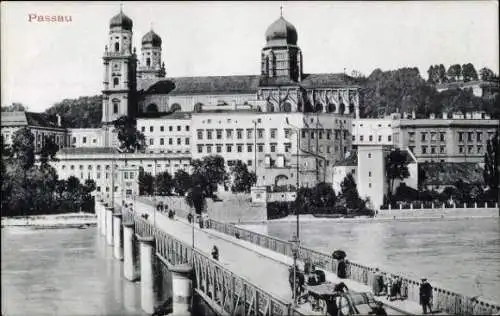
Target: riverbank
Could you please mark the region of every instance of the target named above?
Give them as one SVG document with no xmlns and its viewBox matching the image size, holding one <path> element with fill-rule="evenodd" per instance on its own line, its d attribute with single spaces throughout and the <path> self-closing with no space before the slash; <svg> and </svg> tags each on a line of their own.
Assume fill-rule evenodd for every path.
<svg viewBox="0 0 500 316">
<path fill-rule="evenodd" d="M 1 227 L 30 227 L 38 229 L 65 228 L 83 228 L 97 225 L 97 220 L 96 215 L 92 213 L 68 213 L 66 214 L 36 215 L 32 216 L 26 216 L 6 217 L 1 219 Z"/>
<path fill-rule="evenodd" d="M 414 221 L 437 220 L 457 220 L 481 218 L 495 218 L 499 217 L 499 213 L 498 209 L 489 209 L 485 211 L 479 211 L 479 209 L 475 212 L 437 211 L 433 213 L 425 212 L 421 212 L 420 210 L 408 211 L 399 211 L 394 210 L 388 214 L 379 214 L 374 217 L 362 216 L 350 218 L 340 218 L 320 217 L 316 217 L 310 214 L 306 214 L 300 215 L 300 222 L 350 222 L 348 223 L 356 222 L 376 222 L 399 221 Z M 296 221 L 296 215 L 289 215 L 286 217 L 270 220 L 261 223 L 270 222 L 268 223 L 277 222 L 292 222 Z M 259 224 L 257 223 L 248 223 L 249 224 Z M 240 223 L 244 225 L 247 223 Z"/>
</svg>

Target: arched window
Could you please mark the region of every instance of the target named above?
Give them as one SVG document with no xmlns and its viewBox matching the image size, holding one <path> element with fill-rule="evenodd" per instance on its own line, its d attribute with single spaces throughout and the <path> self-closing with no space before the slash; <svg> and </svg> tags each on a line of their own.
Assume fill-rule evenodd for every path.
<svg viewBox="0 0 500 316">
<path fill-rule="evenodd" d="M 287 184 L 288 176 L 282 174 L 275 177 L 275 186 L 282 186 Z"/>
<path fill-rule="evenodd" d="M 314 112 L 323 112 L 323 108 L 322 104 L 318 103 L 315 105 Z"/>
<path fill-rule="evenodd" d="M 151 113 L 157 113 L 158 111 L 158 106 L 156 104 L 152 103 L 148 105 L 146 109 L 146 112 Z"/>
<path fill-rule="evenodd" d="M 119 84 L 119 78 L 115 77 L 114 79 L 113 77 L 113 87 L 117 87 Z"/>
<path fill-rule="evenodd" d="M 112 100 L 113 106 L 113 114 L 117 114 L 119 111 L 119 105 L 120 101 L 118 99 L 114 99 Z"/>
<path fill-rule="evenodd" d="M 115 52 L 119 52 L 120 48 L 119 50 L 120 46 L 119 48 L 120 45 L 117 41 L 115 44 Z"/>
<path fill-rule="evenodd" d="M 345 110 L 345 106 L 344 103 L 341 103 L 339 106 L 339 114 L 344 114 Z"/>
<path fill-rule="evenodd" d="M 194 106 L 194 107 L 193 111 L 197 113 L 201 112 L 202 110 L 203 104 L 201 103 L 196 103 Z"/>
<path fill-rule="evenodd" d="M 170 111 L 172 112 L 181 111 L 182 109 L 180 105 L 181 104 L 175 103 L 171 106 Z"/>
<path fill-rule="evenodd" d="M 352 102 L 349 106 L 349 113 L 354 113 L 355 109 L 355 107 L 353 103 Z"/>
<path fill-rule="evenodd" d="M 328 105 L 328 112 L 333 113 L 335 113 L 336 109 L 336 108 L 335 104 L 331 103 Z"/>
<path fill-rule="evenodd" d="M 285 104 L 283 106 L 283 111 L 286 112 L 291 112 L 292 110 L 292 104 L 291 106 L 290 102 L 285 102 Z"/>
<path fill-rule="evenodd" d="M 152 59 L 148 58 L 147 57 L 146 62 L 147 67 L 150 67 L 151 65 L 151 60 Z"/>
</svg>

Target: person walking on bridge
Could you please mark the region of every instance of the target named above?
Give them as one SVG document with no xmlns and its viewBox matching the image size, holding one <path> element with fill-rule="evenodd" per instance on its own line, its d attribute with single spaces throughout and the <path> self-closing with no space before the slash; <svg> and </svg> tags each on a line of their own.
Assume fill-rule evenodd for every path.
<svg viewBox="0 0 500 316">
<path fill-rule="evenodd" d="M 429 313 L 432 313 L 432 306 L 431 308 L 432 302 L 432 286 L 428 283 L 426 278 L 422 278 L 422 282 L 420 286 L 420 303 L 422 306 L 423 310 L 423 314 L 427 314 L 427 308 L 429 309 Z"/>
</svg>

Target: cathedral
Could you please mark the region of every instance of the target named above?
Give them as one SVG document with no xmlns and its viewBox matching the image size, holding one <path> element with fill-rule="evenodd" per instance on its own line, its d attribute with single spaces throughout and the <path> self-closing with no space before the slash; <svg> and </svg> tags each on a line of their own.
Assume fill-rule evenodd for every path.
<svg viewBox="0 0 500 316">
<path fill-rule="evenodd" d="M 140 116 L 146 114 L 173 112 L 200 112 L 205 105 L 252 104 L 255 110 L 261 112 L 284 112 L 353 114 L 358 111 L 359 101 L 358 88 L 346 74 L 308 74 L 303 71 L 304 60 L 301 49 L 297 44 L 298 36 L 296 28 L 281 16 L 269 26 L 265 34 L 265 44 L 261 51 L 260 74 L 237 76 L 173 77 L 166 77 L 165 64 L 162 60 L 162 40 L 152 29 L 142 37 L 140 53 L 133 47 L 133 21 L 122 12 L 110 19 L 109 43 L 104 50 L 103 125 L 108 124 L 122 115 Z"/>
</svg>

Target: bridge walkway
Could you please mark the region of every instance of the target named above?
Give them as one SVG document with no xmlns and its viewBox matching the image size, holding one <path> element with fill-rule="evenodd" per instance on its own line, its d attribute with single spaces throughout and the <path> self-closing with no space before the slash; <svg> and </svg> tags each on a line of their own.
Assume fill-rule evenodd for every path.
<svg viewBox="0 0 500 316">
<path fill-rule="evenodd" d="M 220 232 L 210 229 L 202 229 L 196 224 L 194 228 L 194 234 L 195 248 L 210 255 L 213 246 L 216 245 L 219 249 L 219 261 L 222 265 L 236 274 L 246 278 L 264 290 L 287 302 L 292 300 L 291 290 L 288 281 L 288 269 L 293 263 L 293 258 L 287 256 Z M 192 233 L 193 225 L 188 223 L 187 219 L 177 216 L 173 222 L 165 215 L 156 211 L 156 226 L 175 236 L 187 244 L 191 244 L 193 237 Z M 422 312 L 421 307 L 417 304 L 408 300 L 389 301 L 383 297 L 376 298 L 385 305 L 389 315 L 418 314 Z M 352 290 L 362 292 L 371 292 L 371 288 L 363 284 L 347 279 L 341 279 L 331 272 L 326 271 L 326 280 L 335 283 L 344 282 Z M 149 214 L 148 220 L 151 224 L 154 220 L 153 202 L 149 201 L 136 201 L 136 212 Z M 318 314 L 311 311 L 309 303 L 300 306 L 299 312 L 312 315 Z M 299 261 L 299 265 L 303 266 L 303 262 Z"/>
</svg>

